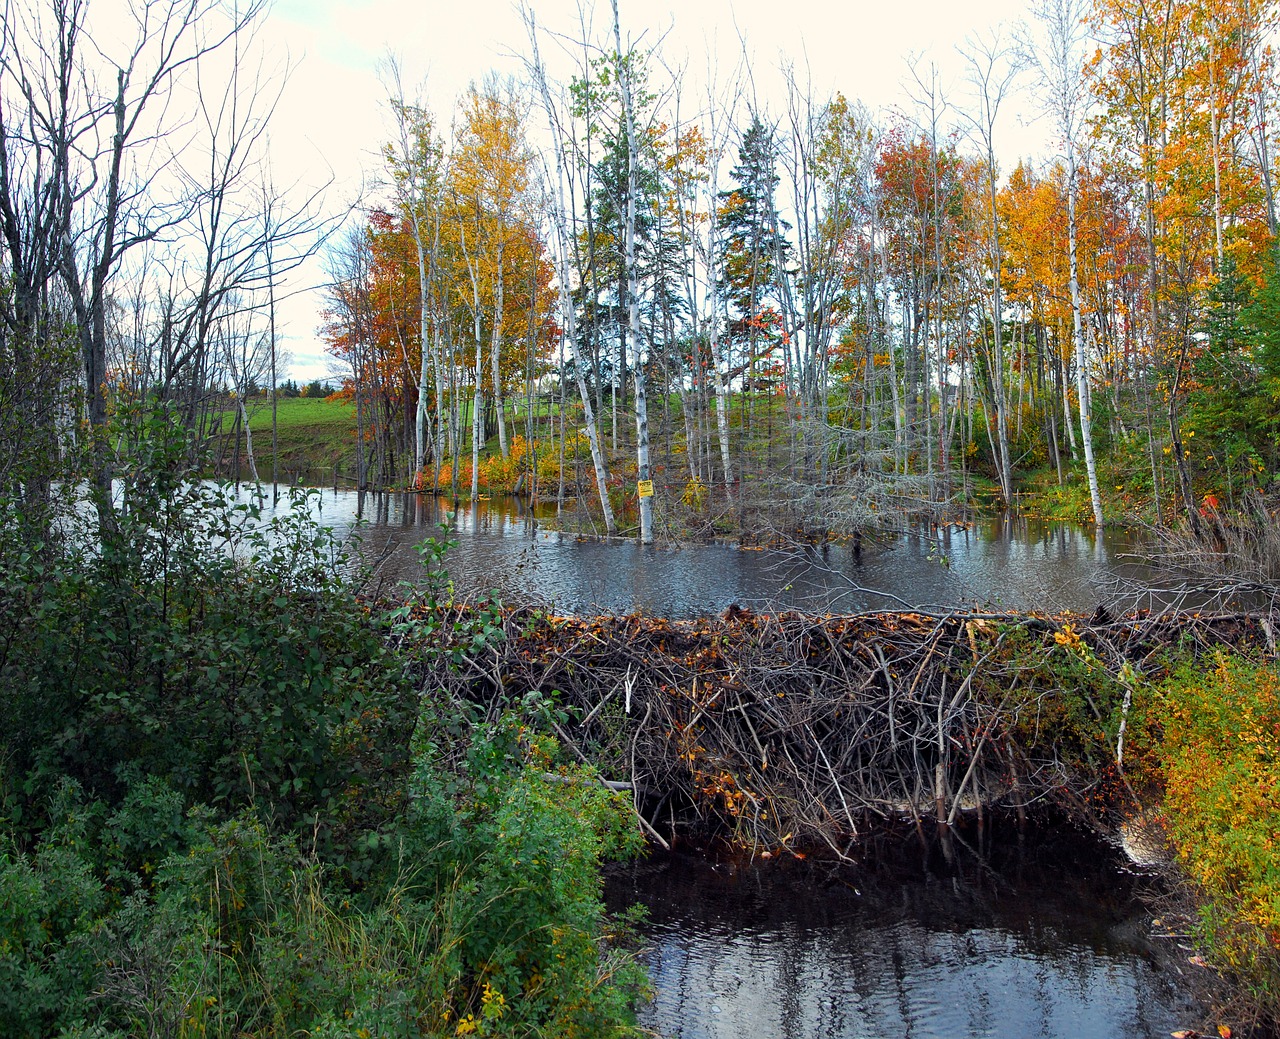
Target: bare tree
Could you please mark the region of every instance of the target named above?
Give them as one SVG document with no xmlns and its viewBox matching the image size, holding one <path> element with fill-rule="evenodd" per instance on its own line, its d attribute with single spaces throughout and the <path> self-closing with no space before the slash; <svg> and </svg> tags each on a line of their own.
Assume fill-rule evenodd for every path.
<svg viewBox="0 0 1280 1039">
<path fill-rule="evenodd" d="M 434 380 L 436 408 L 431 457 L 438 466 L 441 453 L 441 437 L 444 424 L 442 364 L 438 347 L 439 323 L 432 320 L 440 244 L 440 207 L 444 158 L 442 145 L 436 133 L 433 116 L 420 100 L 407 101 L 399 62 L 389 58 L 383 72 L 395 121 L 396 139 L 386 147 L 384 155 L 391 178 L 395 201 L 414 241 L 419 287 L 420 364 L 415 377 L 418 399 L 415 415 L 415 471 L 421 471 L 427 455 L 428 387 Z"/>
<path fill-rule="evenodd" d="M 184 379 L 191 391 L 186 402 L 187 423 L 195 428 L 200 381 L 213 328 L 230 310 L 265 311 L 269 323 L 274 323 L 277 282 L 301 266 L 323 243 L 347 214 L 324 215 L 321 204 L 327 183 L 305 190 L 278 191 L 265 164 L 270 121 L 287 78 L 287 71 L 277 76 L 250 66 L 237 36 L 220 56 L 231 64 L 225 74 L 197 67 L 194 75 L 199 135 L 174 162 L 194 204 L 183 226 L 191 232 L 174 242 L 166 258 L 181 289 L 182 306 L 167 337 L 169 356 L 158 389 L 162 397 L 173 397 Z"/>
<path fill-rule="evenodd" d="M 251 404 L 271 375 L 276 359 L 270 332 L 255 327 L 254 312 L 247 308 L 237 308 L 233 306 L 220 313 L 208 333 L 210 343 L 225 379 L 230 388 L 240 427 L 243 431 L 250 478 L 255 484 L 259 481 L 250 423 L 252 415 Z M 237 462 L 233 479 L 239 480 L 238 448 L 239 438 L 237 434 Z M 269 390 L 274 397 L 274 386 Z"/>
<path fill-rule="evenodd" d="M 1000 242 L 996 187 L 998 169 L 995 156 L 995 129 L 999 109 L 1021 70 L 1017 59 L 1003 44 L 998 33 L 993 33 L 988 39 L 972 42 L 965 56 L 976 110 L 966 113 L 983 151 L 991 227 L 989 233 L 990 276 L 992 281 L 991 308 L 994 342 L 993 368 L 992 377 L 996 409 L 996 442 L 999 480 L 1006 505 L 1013 502 L 1012 471 L 1008 433 L 1008 411 L 1003 330 L 1002 283 L 1002 252 Z"/>
<path fill-rule="evenodd" d="M 41 219 L 27 227 L 42 234 L 40 266 L 52 258 L 70 297 L 79 337 L 91 429 L 102 430 L 108 411 L 107 362 L 108 302 L 114 277 L 128 251 L 161 235 L 190 211 L 191 199 L 182 196 L 160 203 L 145 194 L 147 179 L 170 162 L 158 129 L 179 74 L 247 26 L 262 8 L 259 4 L 225 18 L 219 4 L 146 3 L 130 8 L 136 33 L 121 54 L 93 41 L 85 29 L 89 5 L 81 0 L 52 0 L 48 5 L 21 12 L 15 6 L 5 10 L 3 64 L 6 120 L 10 97 L 18 103 L 15 123 L 23 127 L 46 198 Z M 93 445 L 94 481 L 104 521 L 110 513 L 110 452 L 99 436 Z"/>
<path fill-rule="evenodd" d="M 726 494 L 733 495 L 734 477 L 729 430 L 729 386 L 728 365 L 721 333 L 723 304 L 719 289 L 719 273 L 715 268 L 722 251 L 720 224 L 715 209 L 719 195 L 718 174 L 729 148 L 735 129 L 735 114 L 740 102 L 742 91 L 740 77 L 735 77 L 728 92 L 731 102 L 721 119 L 719 102 L 712 87 L 708 86 L 709 151 L 708 156 L 708 234 L 703 260 L 707 273 L 708 295 L 708 310 L 707 325 L 715 384 L 717 430 Z"/>
<path fill-rule="evenodd" d="M 547 198 L 555 239 L 561 313 L 564 327 L 564 339 L 572 354 L 575 379 L 584 410 L 584 426 L 594 467 L 605 527 L 610 534 L 616 531 L 617 525 L 608 496 L 608 468 L 599 437 L 596 415 L 584 376 L 571 292 L 572 280 L 571 259 L 576 238 L 570 223 L 574 208 L 572 203 L 574 182 L 572 169 L 566 158 L 570 151 L 561 114 L 553 100 L 538 50 L 538 30 L 533 10 L 526 5 L 523 10 L 532 50 L 530 69 L 550 125 L 555 168 L 554 178 L 548 175 L 549 188 Z"/>
<path fill-rule="evenodd" d="M 209 372 L 227 359 L 210 357 L 212 330 L 225 316 L 273 305 L 276 281 L 310 256 L 340 219 L 320 216 L 322 188 L 276 193 L 265 170 L 267 127 L 288 74 L 269 74 L 246 53 L 246 43 L 266 11 L 266 0 L 130 0 L 123 34 L 97 31 L 86 0 L 45 0 L 33 8 L 6 7 L 0 56 L 0 135 L 5 142 L 0 207 L 11 257 L 17 241 L 26 285 L 48 284 L 54 270 L 65 291 L 79 344 L 91 440 L 93 482 L 101 521 L 111 524 L 112 453 L 103 434 L 113 382 L 121 376 L 109 368 L 114 299 L 155 297 L 155 329 L 133 336 L 135 350 L 147 345 L 148 390 L 173 399 L 183 388 L 187 421 L 194 426 Z"/>
</svg>

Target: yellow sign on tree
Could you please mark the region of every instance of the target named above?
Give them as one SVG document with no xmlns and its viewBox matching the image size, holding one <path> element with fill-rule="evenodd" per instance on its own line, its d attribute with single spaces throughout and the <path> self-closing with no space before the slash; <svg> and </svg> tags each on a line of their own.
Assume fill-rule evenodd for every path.
<svg viewBox="0 0 1280 1039">
<path fill-rule="evenodd" d="M 641 480 L 637 482 L 638 493 L 639 497 L 644 498 L 652 497 L 654 493 L 654 486 L 652 480 Z"/>
</svg>

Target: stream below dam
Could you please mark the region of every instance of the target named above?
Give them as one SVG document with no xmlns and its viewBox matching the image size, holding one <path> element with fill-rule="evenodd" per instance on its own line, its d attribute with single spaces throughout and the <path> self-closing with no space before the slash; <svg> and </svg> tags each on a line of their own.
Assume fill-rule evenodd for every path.
<svg viewBox="0 0 1280 1039">
<path fill-rule="evenodd" d="M 649 912 L 642 929 L 655 996 L 640 1018 L 644 1026 L 672 1039 L 961 1037 L 1006 1036 L 1021 1039 L 1154 1039 L 1200 1023 L 1202 1014 L 1189 995 L 1194 968 L 1174 938 L 1155 937 L 1138 892 L 1157 881 L 1133 872 L 1119 851 L 1072 830 L 1041 832 L 1025 840 L 990 828 L 984 838 L 944 849 L 910 838 L 859 845 L 860 866 L 675 851 L 612 870 L 606 892 L 616 909 L 639 901 Z M 1008 516 L 894 534 L 862 546 L 753 552 L 722 545 L 641 547 L 633 541 L 585 539 L 547 529 L 552 518 L 509 501 L 481 502 L 454 512 L 430 496 L 323 491 L 312 499 L 325 523 L 359 536 L 359 551 L 373 569 L 372 590 L 388 593 L 423 573 L 414 547 L 447 520 L 456 543 L 444 562 L 463 595 L 494 588 L 506 604 L 549 606 L 554 612 L 583 615 L 640 613 L 676 619 L 719 614 L 732 604 L 759 612 L 795 609 L 816 613 L 911 609 L 1092 612 L 1101 605 L 1116 614 L 1173 602 L 1136 537 Z"/>
<path fill-rule="evenodd" d="M 861 866 L 792 860 L 662 853 L 612 873 L 606 891 L 615 908 L 638 902 L 649 910 L 641 930 L 655 998 L 641 1010 L 640 1024 L 670 1039 L 845 1039 L 1007 1037 L 1026 1039 L 1157 1039 L 1199 1024 L 1202 1013 L 1187 992 L 1188 953 L 1171 938 L 1152 937 L 1151 918 L 1136 893 L 1154 881 L 1130 871 L 1117 851 L 1071 832 L 1039 835 L 1023 847 L 1012 832 L 998 836 L 982 853 L 957 845 L 949 862 L 935 841 L 928 847 L 913 838 L 882 840 L 861 849 Z"/>
</svg>

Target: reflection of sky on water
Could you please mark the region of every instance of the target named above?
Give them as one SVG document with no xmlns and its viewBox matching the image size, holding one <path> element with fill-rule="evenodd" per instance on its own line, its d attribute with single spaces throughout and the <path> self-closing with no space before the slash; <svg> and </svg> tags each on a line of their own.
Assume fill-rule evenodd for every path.
<svg viewBox="0 0 1280 1039">
<path fill-rule="evenodd" d="M 1119 873 L 1106 850 L 1095 846 L 1065 851 L 1065 859 L 1035 851 L 938 868 L 880 848 L 859 868 L 713 861 L 694 856 L 660 855 L 612 878 L 608 892 L 615 907 L 639 900 L 650 912 L 644 930 L 655 999 L 643 1012 L 641 1023 L 672 1039 L 735 1039 L 767 1035 L 811 1039 L 1008 1036 L 1036 1039 L 1166 1036 L 1195 1016 L 1172 977 L 1155 969 L 1144 935 L 1146 916 L 1131 897 L 1132 879 Z"/>
<path fill-rule="evenodd" d="M 549 602 L 563 613 L 641 613 L 677 617 L 716 614 L 733 603 L 759 611 L 795 609 L 817 612 L 881 609 L 986 607 L 1015 611 L 1092 611 L 1102 603 L 1118 613 L 1159 601 L 1121 591 L 1149 578 L 1149 570 L 1127 558 L 1135 543 L 1122 531 L 1105 531 L 1101 537 L 1080 527 L 1007 517 L 984 520 L 970 526 L 945 526 L 866 543 L 860 553 L 843 544 L 788 552 L 742 550 L 722 545 L 643 547 L 628 539 L 582 539 L 545 530 L 523 505 L 505 500 L 461 507 L 452 519 L 457 546 L 445 561 L 458 586 L 469 593 L 496 588 L 508 603 Z M 360 519 L 364 556 L 377 564 L 379 586 L 386 589 L 420 574 L 415 546 L 428 536 L 439 536 L 438 524 L 449 514 L 440 501 L 414 495 L 323 491 L 317 497 L 321 519 L 345 533 Z"/>
<path fill-rule="evenodd" d="M 1181 1022 L 1170 1006 L 1157 1004 L 1158 982 L 1136 962 L 1073 947 L 1042 957 L 1024 955 L 1015 936 L 978 927 L 961 934 L 936 932 L 902 921 L 863 930 L 860 949 L 850 950 L 848 938 L 833 929 L 804 932 L 740 932 L 730 935 L 656 934 L 650 958 L 651 977 L 658 994 L 643 1022 L 671 1039 L 732 1039 L 765 1036 L 817 1039 L 827 1037 L 927 1036 L 954 1039 L 984 1036 L 1056 1039 L 1108 1039 L 1113 1036 L 1163 1038 Z"/>
</svg>

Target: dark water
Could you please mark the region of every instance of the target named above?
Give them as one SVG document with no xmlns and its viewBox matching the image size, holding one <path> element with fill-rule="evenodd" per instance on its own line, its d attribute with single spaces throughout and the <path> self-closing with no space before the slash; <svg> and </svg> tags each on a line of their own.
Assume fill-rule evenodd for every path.
<svg viewBox="0 0 1280 1039">
<path fill-rule="evenodd" d="M 852 612 L 874 609 L 985 607 L 1018 611 L 1092 611 L 1102 603 L 1117 613 L 1168 601 L 1151 591 L 1156 574 L 1141 559 L 1141 545 L 1124 531 L 1095 532 L 1076 526 L 1013 518 L 985 519 L 967 527 L 949 526 L 889 536 L 855 551 L 847 546 L 787 551 L 746 550 L 723 545 L 643 547 L 630 540 L 584 539 L 550 530 L 555 512 L 534 514 L 511 500 L 477 503 L 452 513 L 434 497 L 325 491 L 319 498 L 323 520 L 345 531 L 361 520 L 363 553 L 376 563 L 376 585 L 384 590 L 421 575 L 414 546 L 449 519 L 458 544 L 447 559 L 451 574 L 465 592 L 497 588 L 506 603 L 549 603 L 561 613 L 620 614 L 635 612 L 679 618 L 717 614 L 733 603 L 761 612 L 791 608 L 814 612 Z"/>
<path fill-rule="evenodd" d="M 864 849 L 865 866 L 834 866 L 809 862 L 714 859 L 690 855 L 658 855 L 611 878 L 607 893 L 615 908 L 637 901 L 650 910 L 643 929 L 655 999 L 642 1012 L 642 1024 L 668 1037 L 730 1039 L 765 1036 L 813 1039 L 1004 1036 L 1031 1039 L 1165 1036 L 1198 1023 L 1200 1014 L 1182 989 L 1182 975 L 1156 963 L 1155 939 L 1148 939 L 1148 917 L 1135 897 L 1136 877 L 1122 871 L 1108 849 L 1077 839 L 1050 838 L 1021 849 L 1014 838 L 982 860 L 960 848 L 952 863 L 910 841 Z"/>
</svg>

